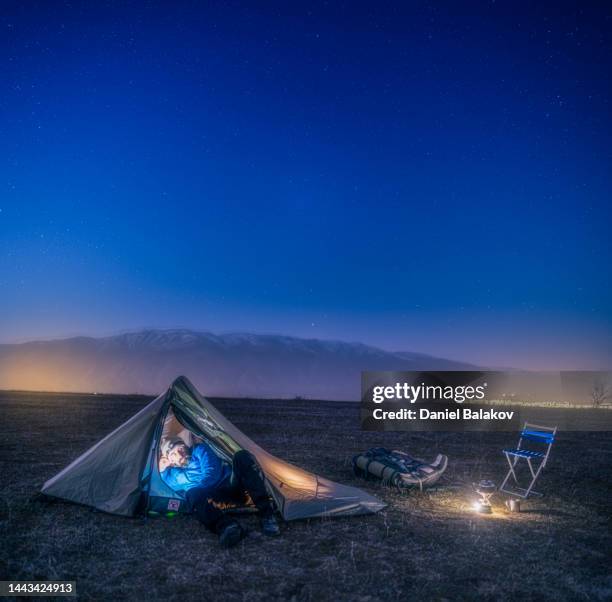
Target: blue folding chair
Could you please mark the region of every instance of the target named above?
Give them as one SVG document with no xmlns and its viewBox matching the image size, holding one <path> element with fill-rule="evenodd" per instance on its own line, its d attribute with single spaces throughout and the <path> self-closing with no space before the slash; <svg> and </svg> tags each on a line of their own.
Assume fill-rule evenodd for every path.
<svg viewBox="0 0 612 602">
<path fill-rule="evenodd" d="M 509 470 L 500 488 L 501 491 L 526 499 L 530 494 L 537 495 L 543 495 L 532 489 L 541 471 L 546 465 L 552 445 L 556 437 L 557 427 L 547 427 L 531 424 L 526 422 L 521 433 L 516 449 L 507 449 L 503 450 L 509 465 Z M 522 459 L 527 462 L 531 475 L 531 482 L 527 488 L 519 487 L 519 480 L 515 471 L 517 464 Z M 514 488 L 505 488 L 511 475 L 513 477 Z M 530 448 L 525 447 L 525 442 L 531 443 Z M 529 449 L 537 446 L 532 444 L 538 444 L 536 449 Z"/>
</svg>

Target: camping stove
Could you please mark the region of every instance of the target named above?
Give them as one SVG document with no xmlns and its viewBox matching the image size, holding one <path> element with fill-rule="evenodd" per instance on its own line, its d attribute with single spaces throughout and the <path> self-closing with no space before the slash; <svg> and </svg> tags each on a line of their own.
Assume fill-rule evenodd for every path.
<svg viewBox="0 0 612 602">
<path fill-rule="evenodd" d="M 480 480 L 475 486 L 476 493 L 480 495 L 482 498 L 474 503 L 474 508 L 477 512 L 487 514 L 492 513 L 492 509 L 490 499 L 496 490 L 496 486 L 494 482 L 490 480 Z"/>
</svg>

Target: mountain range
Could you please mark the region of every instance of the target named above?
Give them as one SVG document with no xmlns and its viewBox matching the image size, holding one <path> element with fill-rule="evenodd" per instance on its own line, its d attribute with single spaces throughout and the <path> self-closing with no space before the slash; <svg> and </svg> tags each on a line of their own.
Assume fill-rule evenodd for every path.
<svg viewBox="0 0 612 602">
<path fill-rule="evenodd" d="M 364 370 L 454 370 L 476 369 L 473 365 L 412 352 L 391 352 L 363 344 L 273 335 L 245 334 L 216 334 L 183 329 L 168 330 L 148 330 L 98 338 L 81 336 L 71 338 L 0 345 L 0 389 L 17 389 L 50 391 L 159 394 L 179 375 L 186 375 L 205 395 L 235 397 L 267 397 L 290 398 L 297 396 L 333 400 L 358 400 L 360 396 L 360 372 Z"/>
</svg>

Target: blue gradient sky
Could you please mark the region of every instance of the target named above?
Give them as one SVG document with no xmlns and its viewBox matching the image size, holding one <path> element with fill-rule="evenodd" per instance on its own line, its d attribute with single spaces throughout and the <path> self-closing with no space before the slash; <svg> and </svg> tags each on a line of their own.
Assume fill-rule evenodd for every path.
<svg viewBox="0 0 612 602">
<path fill-rule="evenodd" d="M 189 327 L 217 331 L 270 332 L 361 341 L 396 350 L 413 350 L 478 362 L 538 368 L 598 368 L 612 364 L 611 213 L 611 8 L 553 3 L 536 8 L 507 3 L 484 3 L 462 11 L 442 3 L 337 4 L 237 3 L 59 3 L 5 2 L 1 16 L 0 181 L 0 342 L 78 334 L 105 334 L 145 327 Z"/>
</svg>

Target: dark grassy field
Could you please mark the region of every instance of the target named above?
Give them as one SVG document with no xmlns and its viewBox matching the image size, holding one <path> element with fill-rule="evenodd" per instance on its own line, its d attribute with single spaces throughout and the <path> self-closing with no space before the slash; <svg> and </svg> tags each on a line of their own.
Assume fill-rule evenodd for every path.
<svg viewBox="0 0 612 602">
<path fill-rule="evenodd" d="M 499 495 L 494 500 L 494 515 L 486 517 L 471 513 L 471 482 L 488 477 L 500 482 L 506 466 L 500 449 L 517 441 L 513 433 L 367 433 L 359 431 L 359 404 L 303 401 L 215 400 L 216 406 L 258 443 L 279 457 L 338 481 L 360 486 L 387 501 L 388 508 L 375 516 L 285 523 L 281 539 L 266 539 L 258 533 L 255 516 L 243 520 L 253 531 L 234 551 L 220 551 L 215 538 L 189 516 L 143 520 L 115 517 L 66 503 L 46 504 L 29 500 L 46 480 L 148 402 L 146 397 L 0 393 L 0 467 L 2 478 L 0 501 L 0 579 L 28 580 L 47 579 L 76 579 L 79 598 L 94 600 L 242 600 L 346 601 L 405 600 L 612 600 L 610 506 L 612 502 L 612 441 L 609 433 L 561 433 L 539 487 L 548 495 L 525 502 L 521 514 L 508 514 Z M 404 449 L 430 459 L 439 451 L 450 456 L 450 465 L 441 488 L 424 492 L 399 493 L 353 477 L 350 462 L 353 453 L 380 445 Z"/>
</svg>

